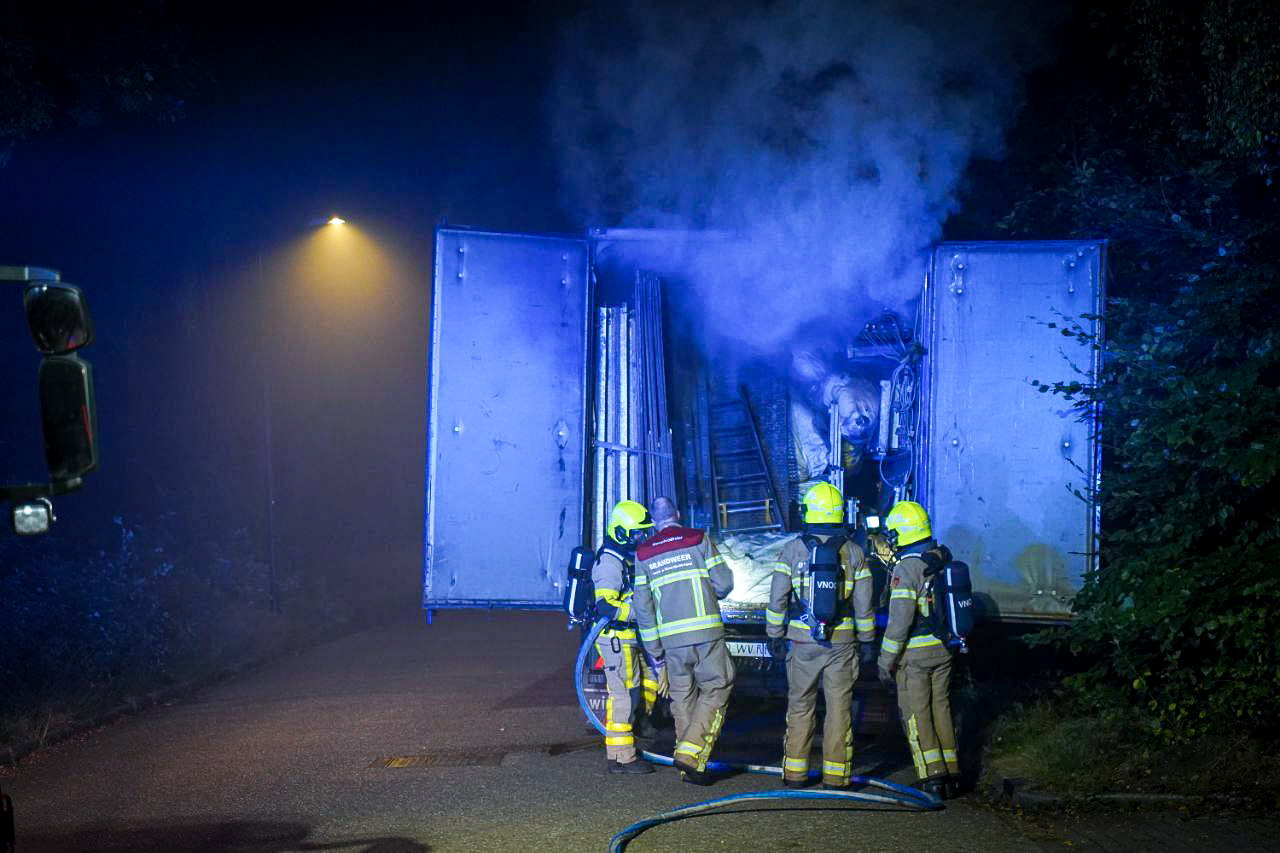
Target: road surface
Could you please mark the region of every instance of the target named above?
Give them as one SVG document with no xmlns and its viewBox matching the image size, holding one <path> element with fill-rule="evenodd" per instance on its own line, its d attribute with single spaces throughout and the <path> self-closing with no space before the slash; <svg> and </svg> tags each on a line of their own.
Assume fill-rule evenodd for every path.
<svg viewBox="0 0 1280 853">
<path fill-rule="evenodd" d="M 163 851 L 418 853 L 425 851 L 605 851 L 613 833 L 644 816 L 711 797 L 778 787 L 770 777 L 744 775 L 721 780 L 709 790 L 681 783 L 669 768 L 641 777 L 609 776 L 598 740 L 586 726 L 572 693 L 571 668 L 578 636 L 554 613 L 444 611 L 429 625 L 412 620 L 368 630 L 278 660 L 219 685 L 37 753 L 15 769 L 0 770 L 0 786 L 14 798 L 20 852 Z M 741 809 L 654 828 L 630 844 L 630 851 L 946 850 L 961 851 L 1227 849 L 1240 853 L 1277 836 L 1274 820 L 1233 821 L 1229 846 L 1220 820 L 1184 820 L 1168 815 L 1031 820 L 960 799 L 938 814 L 910 813 L 890 808 L 829 806 Z M 861 753 L 862 771 L 910 782 L 905 752 L 882 741 Z M 758 760 L 777 762 L 780 743 L 776 729 L 747 721 L 728 734 L 735 749 L 758 748 Z"/>
</svg>

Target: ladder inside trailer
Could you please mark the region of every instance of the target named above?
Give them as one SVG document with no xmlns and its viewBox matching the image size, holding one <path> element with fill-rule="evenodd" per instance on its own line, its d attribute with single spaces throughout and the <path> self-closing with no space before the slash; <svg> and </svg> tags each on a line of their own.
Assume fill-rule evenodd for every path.
<svg viewBox="0 0 1280 853">
<path fill-rule="evenodd" d="M 714 400 L 709 404 L 709 420 L 714 496 L 718 528 L 722 532 L 784 531 L 783 511 L 767 467 L 759 431 L 749 403 L 745 395 L 730 399 Z"/>
</svg>

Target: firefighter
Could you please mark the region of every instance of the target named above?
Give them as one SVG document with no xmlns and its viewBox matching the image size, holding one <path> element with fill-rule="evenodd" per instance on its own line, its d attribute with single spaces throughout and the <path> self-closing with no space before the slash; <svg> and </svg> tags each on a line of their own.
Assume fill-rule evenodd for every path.
<svg viewBox="0 0 1280 853">
<path fill-rule="evenodd" d="M 770 650 L 776 658 L 786 655 L 788 694 L 782 780 L 787 787 L 804 787 L 808 782 L 809 760 L 815 727 L 817 688 L 821 680 L 826 708 L 823 733 L 822 786 L 833 789 L 848 788 L 852 771 L 852 696 L 862 660 L 872 665 L 875 638 L 873 582 L 861 548 L 845 537 L 843 497 L 835 487 L 824 481 L 807 490 L 803 504 L 804 535 L 785 544 L 771 580 L 770 602 L 765 614 Z M 815 625 L 814 584 L 825 578 L 836 578 L 832 621 L 820 631 Z"/>
<path fill-rule="evenodd" d="M 684 781 L 707 786 L 712 780 L 706 769 L 708 759 L 722 726 L 734 678 L 733 666 L 724 639 L 724 630 L 718 603 L 733 589 L 733 576 L 704 531 L 680 526 L 678 510 L 669 498 L 660 497 L 652 504 L 656 533 L 636 551 L 634 613 L 644 647 L 659 666 L 665 666 L 675 725 L 674 763 Z"/>
<path fill-rule="evenodd" d="M 944 799 L 958 794 L 959 767 L 950 703 L 952 653 L 934 629 L 932 584 L 926 583 L 925 573 L 928 566 L 922 554 L 937 547 L 927 513 L 917 502 L 899 501 L 885 518 L 886 533 L 894 554 L 889 570 L 889 614 L 878 663 L 879 677 L 889 688 L 897 690 L 899 707 L 921 790 Z"/>
<path fill-rule="evenodd" d="M 641 774 L 654 772 L 652 765 L 637 756 L 634 727 L 644 699 L 648 699 L 647 707 L 652 708 L 656 699 L 657 685 L 643 666 L 632 614 L 634 556 L 636 545 L 654 525 L 649 513 L 638 501 L 622 500 L 614 507 L 609 520 L 606 539 L 597 553 L 592 570 L 597 615 L 611 619 L 596 641 L 596 648 L 603 662 L 607 692 L 605 722 L 607 767 L 610 773 Z"/>
</svg>

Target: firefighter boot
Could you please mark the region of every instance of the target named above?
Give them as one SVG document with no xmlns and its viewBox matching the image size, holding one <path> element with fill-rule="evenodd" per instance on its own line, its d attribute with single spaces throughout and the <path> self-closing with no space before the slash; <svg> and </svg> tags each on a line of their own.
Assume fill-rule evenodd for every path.
<svg viewBox="0 0 1280 853">
<path fill-rule="evenodd" d="M 710 773 L 703 771 L 691 770 L 681 768 L 680 775 L 682 781 L 688 783 L 704 787 L 712 784 L 714 780 Z"/>
<path fill-rule="evenodd" d="M 615 760 L 608 760 L 608 769 L 610 774 L 647 774 L 655 772 L 653 766 L 647 761 L 638 758 L 628 762 L 622 763 Z"/>
<path fill-rule="evenodd" d="M 946 783 L 944 777 L 934 777 L 920 781 L 914 786 L 923 792 L 940 800 L 947 799 L 946 792 Z"/>
<path fill-rule="evenodd" d="M 954 775 L 947 775 L 945 783 L 945 794 L 944 799 L 954 799 L 963 795 L 963 781 L 961 777 Z"/>
</svg>

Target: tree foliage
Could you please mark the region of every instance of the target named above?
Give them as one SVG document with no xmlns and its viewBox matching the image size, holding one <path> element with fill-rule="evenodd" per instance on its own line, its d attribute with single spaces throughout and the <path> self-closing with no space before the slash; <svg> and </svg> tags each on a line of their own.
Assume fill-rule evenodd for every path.
<svg viewBox="0 0 1280 853">
<path fill-rule="evenodd" d="M 1085 577 L 1073 625 L 1055 638 L 1101 662 L 1073 684 L 1095 700 L 1138 703 L 1163 737 L 1177 740 L 1210 731 L 1267 730 L 1280 709 L 1280 369 L 1280 219 L 1274 183 L 1280 122 L 1280 7 L 1256 0 L 1206 0 L 1185 4 L 1130 0 L 1083 7 L 1072 57 L 1042 81 L 1068 105 L 1024 132 L 1011 212 L 999 224 L 1011 234 L 1071 233 L 1110 238 L 1116 275 L 1107 309 L 1105 340 L 1090 338 L 1081 325 L 1068 321 L 1061 332 L 1104 352 L 1098 385 L 1048 381 L 1040 390 L 1066 395 L 1086 414 L 1100 406 L 1104 465 L 1099 499 L 1103 517 L 1099 569 Z"/>
<path fill-rule="evenodd" d="M 181 117 L 184 98 L 195 80 L 183 58 L 179 29 L 167 18 L 165 4 L 157 0 L 141 3 L 102 2 L 82 3 L 69 0 L 0 0 L 0 162 L 7 158 L 16 142 L 66 119 L 76 126 L 96 126 L 109 111 L 147 115 L 165 121 Z"/>
<path fill-rule="evenodd" d="M 269 614 L 270 579 L 267 566 L 255 560 L 248 530 L 223 530 L 203 541 L 194 542 L 173 510 L 143 519 L 113 518 L 113 538 L 93 555 L 86 556 L 81 543 L 23 540 L 13 536 L 0 538 L 0 620 L 5 629 L 0 664 L 0 745 L 20 727 L 13 723 L 40 711 L 66 713 L 103 710 L 101 706 L 219 666 L 221 647 L 263 641 L 262 626 L 280 618 Z M 293 604 L 301 597 L 291 578 L 289 590 Z"/>
</svg>

